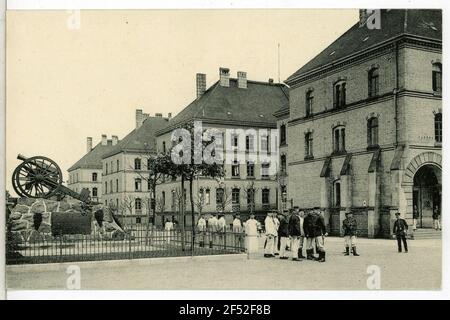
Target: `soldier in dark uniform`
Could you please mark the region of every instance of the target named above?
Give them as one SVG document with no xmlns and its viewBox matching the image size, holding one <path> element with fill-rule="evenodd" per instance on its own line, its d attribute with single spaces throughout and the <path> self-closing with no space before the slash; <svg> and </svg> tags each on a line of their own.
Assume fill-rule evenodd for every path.
<svg viewBox="0 0 450 320">
<path fill-rule="evenodd" d="M 394 223 L 393 231 L 394 237 L 396 237 L 398 245 L 398 253 L 402 252 L 402 241 L 406 254 L 408 250 L 406 238 L 408 228 L 408 224 L 407 223 L 404 219 L 400 218 L 400 214 L 398 211 L 396 214 L 395 212 L 396 220 Z"/>
<path fill-rule="evenodd" d="M 343 227 L 345 243 L 345 251 L 346 249 L 345 255 L 348 256 L 350 255 L 350 247 L 352 248 L 352 252 L 354 256 L 359 256 L 359 255 L 356 250 L 356 242 L 357 226 L 357 222 L 355 218 L 353 217 L 353 213 L 351 212 L 346 212 L 346 219 L 344 219 L 342 228 Z"/>
<path fill-rule="evenodd" d="M 324 236 L 327 236 L 326 228 L 323 216 L 319 214 L 319 210 L 314 208 L 304 219 L 304 230 L 307 241 L 307 260 L 316 260 L 320 262 L 325 262 Z M 315 244 L 319 257 L 316 259 L 313 254 L 314 250 L 312 245 Z"/>
</svg>

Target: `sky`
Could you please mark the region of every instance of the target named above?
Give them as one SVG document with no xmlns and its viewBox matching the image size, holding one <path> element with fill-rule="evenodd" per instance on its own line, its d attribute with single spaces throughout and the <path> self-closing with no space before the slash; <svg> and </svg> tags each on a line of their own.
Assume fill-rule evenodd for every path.
<svg viewBox="0 0 450 320">
<path fill-rule="evenodd" d="M 230 68 L 231 77 L 236 77 L 236 71 L 247 71 L 247 79 L 265 81 L 271 78 L 278 82 L 278 42 L 280 46 L 280 80 L 284 80 L 324 49 L 358 20 L 358 10 L 346 9 L 315 10 L 310 9 L 254 10 L 83 10 L 79 12 L 62 10 L 46 11 L 8 11 L 6 18 L 6 189 L 13 193 L 10 180 L 13 170 L 21 162 L 15 158 L 19 152 L 27 156 L 43 155 L 57 161 L 67 181 L 67 169 L 86 153 L 86 137 L 91 136 L 95 145 L 101 140 L 101 134 L 118 135 L 120 139 L 135 128 L 135 109 L 142 109 L 146 113 L 176 114 L 195 99 L 195 76 L 197 72 L 206 73 L 208 87 L 218 80 L 220 67 Z"/>
</svg>

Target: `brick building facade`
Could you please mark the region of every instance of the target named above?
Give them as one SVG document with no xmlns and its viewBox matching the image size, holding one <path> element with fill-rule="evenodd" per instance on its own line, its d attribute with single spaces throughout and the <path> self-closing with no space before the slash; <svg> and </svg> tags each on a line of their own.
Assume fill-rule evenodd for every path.
<svg viewBox="0 0 450 320">
<path fill-rule="evenodd" d="M 441 199 L 442 88 L 441 39 L 442 31 L 441 10 L 383 10 L 373 13 L 361 9 L 360 21 L 314 58 L 286 80 L 289 87 L 289 110 L 281 109 L 276 113 L 279 129 L 287 128 L 286 148 L 281 153 L 287 156 L 287 183 L 286 200 L 302 208 L 322 207 L 332 234 L 339 234 L 346 210 L 354 211 L 360 227 L 360 234 L 369 237 L 385 237 L 390 235 L 395 212 L 400 211 L 408 222 L 412 222 L 413 205 L 417 205 L 421 215 L 418 228 L 431 228 L 431 216 L 433 207 L 440 207 Z M 371 14 L 380 21 L 380 28 L 370 29 L 366 23 Z"/>
</svg>

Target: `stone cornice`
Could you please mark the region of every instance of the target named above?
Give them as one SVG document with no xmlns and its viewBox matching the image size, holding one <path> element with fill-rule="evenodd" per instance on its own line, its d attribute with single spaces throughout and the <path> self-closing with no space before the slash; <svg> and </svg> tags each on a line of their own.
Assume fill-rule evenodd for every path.
<svg viewBox="0 0 450 320">
<path fill-rule="evenodd" d="M 309 80 L 314 79 L 316 80 L 322 77 L 326 74 L 334 71 L 343 67 L 347 67 L 352 64 L 359 63 L 365 59 L 372 59 L 377 55 L 384 54 L 393 50 L 394 48 L 394 44 L 397 42 L 399 46 L 404 46 L 419 47 L 424 50 L 441 51 L 442 49 L 442 40 L 430 39 L 407 34 L 403 34 L 386 40 L 385 41 L 371 47 L 339 59 L 316 68 L 303 74 L 298 75 L 294 78 L 284 82 L 292 88 L 294 88 L 304 84 Z"/>
<path fill-rule="evenodd" d="M 340 113 L 346 112 L 361 108 L 374 104 L 387 101 L 393 98 L 394 96 L 393 92 L 389 92 L 374 98 L 368 98 L 364 99 L 354 102 L 350 103 L 344 107 L 339 109 L 333 108 L 328 109 L 319 113 L 313 114 L 312 116 L 304 117 L 299 117 L 292 119 L 287 122 L 289 127 L 302 123 L 313 121 Z M 432 92 L 416 91 L 403 89 L 398 92 L 398 97 L 415 97 L 433 100 L 442 100 L 442 96 L 436 94 Z"/>
</svg>

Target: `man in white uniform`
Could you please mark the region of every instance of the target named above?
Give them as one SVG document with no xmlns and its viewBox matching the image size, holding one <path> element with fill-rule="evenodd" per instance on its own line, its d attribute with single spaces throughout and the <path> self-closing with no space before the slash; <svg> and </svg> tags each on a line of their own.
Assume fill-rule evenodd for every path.
<svg viewBox="0 0 450 320">
<path fill-rule="evenodd" d="M 225 246 L 225 239 L 226 233 L 225 235 L 226 229 L 226 221 L 223 214 L 220 214 L 217 225 L 217 230 L 219 242 L 220 247 L 221 246 Z"/>
<path fill-rule="evenodd" d="M 206 219 L 204 218 L 204 214 L 201 214 L 199 219 L 197 223 L 198 237 L 199 241 L 199 245 L 200 247 L 204 247 L 205 236 L 207 223 L 206 224 Z"/>
<path fill-rule="evenodd" d="M 269 212 L 265 220 L 265 230 L 266 238 L 267 242 L 264 251 L 264 257 L 271 258 L 269 257 L 274 257 L 274 240 L 277 235 L 276 225 L 271 212 Z"/>
<path fill-rule="evenodd" d="M 213 248 L 214 245 L 216 245 L 217 229 L 218 223 L 217 214 L 215 213 L 213 213 L 211 217 L 208 220 L 208 232 L 209 244 L 210 248 Z"/>
<path fill-rule="evenodd" d="M 234 236 L 235 244 L 234 244 L 237 249 L 238 247 L 239 251 L 242 247 L 242 243 L 243 237 L 242 238 L 243 228 L 239 213 L 234 218 L 232 224 L 232 229 Z"/>
<path fill-rule="evenodd" d="M 247 253 L 254 253 L 258 251 L 259 244 L 258 243 L 258 223 L 256 219 L 255 221 L 255 215 L 251 212 L 250 217 L 250 218 L 246 221 L 244 226 L 245 230 L 246 238 L 246 245 Z"/>
</svg>

